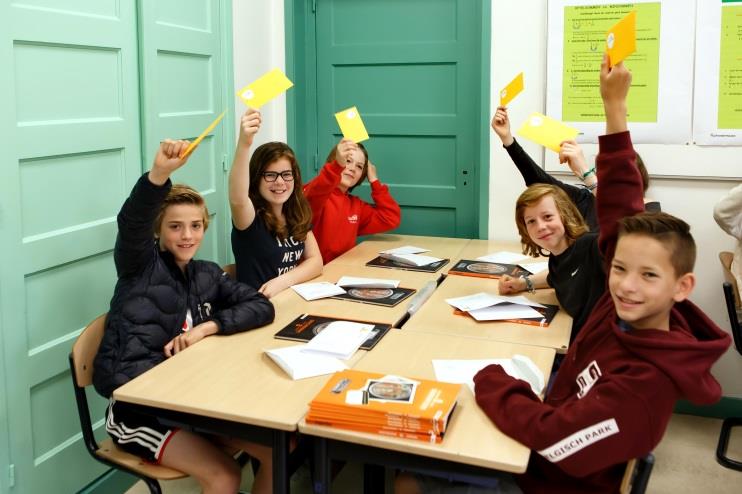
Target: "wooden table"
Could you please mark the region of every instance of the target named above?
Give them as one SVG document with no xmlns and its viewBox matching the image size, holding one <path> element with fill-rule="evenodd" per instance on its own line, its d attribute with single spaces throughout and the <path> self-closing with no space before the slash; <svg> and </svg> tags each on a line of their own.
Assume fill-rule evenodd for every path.
<svg viewBox="0 0 742 494">
<path fill-rule="evenodd" d="M 114 391 L 114 399 L 140 405 L 142 411 L 195 431 L 236 436 L 273 446 L 274 492 L 288 492 L 288 449 L 289 435 L 297 429 L 297 424 L 308 410 L 308 404 L 324 385 L 328 376 L 293 381 L 268 357 L 263 353 L 263 349 L 293 345 L 297 342 L 275 339 L 273 335 L 297 316 L 297 312 L 277 312 L 276 321 L 267 327 L 229 336 L 212 336 L 165 361 Z M 350 365 L 360 359 L 365 352 L 359 351 Z"/>
<path fill-rule="evenodd" d="M 565 353 L 568 347 L 572 323 L 572 318 L 561 308 L 548 327 L 544 327 L 500 321 L 480 322 L 466 315 L 454 315 L 454 308 L 445 302 L 446 299 L 470 295 L 480 292 L 498 293 L 498 281 L 494 279 L 449 275 L 417 313 L 412 316 L 403 327 L 405 331 L 444 334 L 553 348 L 559 353 Z M 534 295 L 525 293 L 526 297 L 541 303 L 558 305 L 553 289 L 539 289 Z"/>
<path fill-rule="evenodd" d="M 290 312 L 297 313 L 309 313 L 314 315 L 344 318 L 396 325 L 405 317 L 407 308 L 413 295 L 394 306 L 390 307 L 337 299 L 327 298 L 311 301 L 306 301 L 292 289 L 287 289 L 277 295 L 271 300 L 274 304 L 277 313 Z M 326 281 L 335 283 L 343 276 L 389 279 L 400 280 L 400 287 L 414 289 L 418 291 L 427 283 L 434 281 L 430 274 L 402 270 L 382 269 L 360 265 L 349 265 L 332 262 L 324 267 L 322 275 L 310 282 Z"/>
<path fill-rule="evenodd" d="M 362 266 L 379 255 L 379 251 L 410 245 L 431 250 L 421 254 L 455 261 L 464 247 L 470 242 L 468 239 L 406 235 L 384 234 L 369 237 L 349 251 L 333 260 L 330 264 L 343 264 L 357 266 Z M 437 277 L 447 269 L 445 265 L 435 273 L 430 273 L 428 275 Z M 373 268 L 379 271 L 389 271 L 396 272 L 401 270 L 380 268 Z"/>
<path fill-rule="evenodd" d="M 477 405 L 473 394 L 468 387 L 462 386 L 458 401 L 442 443 L 437 444 L 309 424 L 302 420 L 299 425 L 299 431 L 315 437 L 315 492 L 329 492 L 329 458 L 347 459 L 406 468 L 416 468 L 480 475 L 487 475 L 491 469 L 518 473 L 526 470 L 530 453 L 529 449 L 500 432 Z M 442 334 L 430 334 L 401 330 L 388 333 L 373 351 L 367 353 L 354 368 L 365 371 L 399 375 L 412 378 L 435 379 L 431 359 L 464 359 L 509 358 L 516 354 L 529 356 L 548 379 L 555 354 L 554 349 L 492 341 L 487 341 Z"/>
</svg>

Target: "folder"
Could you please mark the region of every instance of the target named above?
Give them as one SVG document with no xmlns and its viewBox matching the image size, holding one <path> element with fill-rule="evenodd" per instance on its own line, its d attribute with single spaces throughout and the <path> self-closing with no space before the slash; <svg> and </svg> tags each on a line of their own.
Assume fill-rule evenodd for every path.
<svg viewBox="0 0 742 494">
<path fill-rule="evenodd" d="M 500 91 L 500 106 L 505 106 L 511 101 L 522 91 L 524 87 L 523 76 L 523 72 L 521 72 L 504 88 Z"/>
<path fill-rule="evenodd" d="M 579 134 L 578 130 L 561 122 L 539 113 L 532 113 L 518 131 L 520 135 L 554 151 L 559 153 L 562 141 L 572 140 Z"/>
<path fill-rule="evenodd" d="M 370 139 L 360 115 L 360 114 L 355 106 L 336 113 L 335 116 L 341 131 L 344 137 L 358 143 Z"/>
<path fill-rule="evenodd" d="M 181 154 L 179 158 L 183 159 L 193 152 L 200 143 L 218 124 L 222 119 L 225 114 L 226 110 L 225 110 L 190 144 Z"/>
<path fill-rule="evenodd" d="M 240 90 L 237 94 L 248 107 L 258 109 L 263 105 L 284 92 L 294 85 L 279 68 L 275 68 Z"/>
<path fill-rule="evenodd" d="M 611 67 L 624 60 L 636 50 L 636 11 L 632 11 L 612 27 L 608 32 L 606 36 L 606 41 L 607 53 L 609 57 L 609 64 Z"/>
</svg>

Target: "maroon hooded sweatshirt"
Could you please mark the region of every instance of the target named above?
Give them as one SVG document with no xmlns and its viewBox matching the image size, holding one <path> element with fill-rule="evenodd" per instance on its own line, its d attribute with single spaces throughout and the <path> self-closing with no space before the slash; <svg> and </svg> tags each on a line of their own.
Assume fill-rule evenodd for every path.
<svg viewBox="0 0 742 494">
<path fill-rule="evenodd" d="M 682 397 L 698 405 L 715 403 L 721 396 L 721 387 L 710 372 L 712 365 L 728 348 L 731 338 L 713 323 L 698 307 L 688 301 L 675 304 L 670 315 L 670 331 L 646 329 L 636 330 L 620 325 L 610 293 L 606 291 L 569 349 L 546 400 L 542 403 L 527 383 L 510 377 L 497 365 L 488 366 L 475 376 L 475 395 L 479 405 L 500 430 L 533 450 L 527 472 L 516 479 L 525 493 L 618 493 L 627 460 L 644 456 L 653 450 L 662 438 L 676 401 Z M 635 155 L 628 132 L 601 136 L 597 165 L 599 183 L 598 214 L 601 230 L 600 245 L 608 266 L 614 254 L 617 237 L 617 219 L 643 211 L 641 179 L 635 165 Z"/>
</svg>

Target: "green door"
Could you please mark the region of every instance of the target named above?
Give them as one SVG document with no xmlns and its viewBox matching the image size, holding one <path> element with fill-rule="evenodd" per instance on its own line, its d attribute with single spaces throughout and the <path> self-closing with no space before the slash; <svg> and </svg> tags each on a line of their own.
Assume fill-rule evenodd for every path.
<svg viewBox="0 0 742 494">
<path fill-rule="evenodd" d="M 320 167 L 330 148 L 341 138 L 334 113 L 351 106 L 358 107 L 371 138 L 367 143 L 371 161 L 377 165 L 380 179 L 389 185 L 403 212 L 400 233 L 472 238 L 479 236 L 480 181 L 486 180 L 487 163 L 480 160 L 487 122 L 488 102 L 482 102 L 483 87 L 488 88 L 482 69 L 483 52 L 490 53 L 483 36 L 484 2 L 467 0 L 316 0 L 316 37 L 317 151 Z M 357 192 L 368 200 L 370 188 L 366 184 Z"/>
<path fill-rule="evenodd" d="M 76 492 L 108 469 L 85 452 L 66 361 L 73 341 L 88 322 L 107 310 L 116 278 L 112 255 L 118 210 L 139 175 L 149 168 L 159 140 L 165 137 L 194 138 L 225 108 L 225 100 L 232 95 L 222 81 L 231 81 L 221 48 L 231 41 L 231 31 L 222 29 L 231 12 L 229 0 L 202 1 L 26 0 L 0 3 L 0 60 L 5 68 L 0 74 L 0 133 L 3 142 L 0 165 L 0 392 L 0 493 Z M 221 165 L 226 146 L 223 130 L 233 117 L 228 113 L 222 126 L 199 147 L 188 166 L 175 179 L 192 184 L 206 195 L 214 221 L 201 256 L 223 262 L 228 244 L 223 225 L 225 177 Z M 106 402 L 91 391 L 91 411 L 99 438 L 106 435 L 101 423 Z"/>
<path fill-rule="evenodd" d="M 142 34 L 142 70 L 141 74 L 143 99 L 145 167 L 148 168 L 161 140 L 168 138 L 184 138 L 193 140 L 224 110 L 229 109 L 222 121 L 201 143 L 191 156 L 187 165 L 174 174 L 172 181 L 185 183 L 197 189 L 205 197 L 211 217 L 210 225 L 197 257 L 226 263 L 228 245 L 225 215 L 225 180 L 224 163 L 233 150 L 226 148 L 225 132 L 229 132 L 233 120 L 232 99 L 227 100 L 226 95 L 232 96 L 232 77 L 224 77 L 222 43 L 225 32 L 222 20 L 222 10 L 231 6 L 229 2 L 194 0 L 159 0 L 140 2 Z"/>
<path fill-rule="evenodd" d="M 66 359 L 74 339 L 88 322 L 107 309 L 115 278 L 111 251 L 116 230 L 115 217 L 123 198 L 140 172 L 140 157 L 136 12 L 132 2 L 67 0 L 3 2 L 0 14 L 6 25 L 2 32 L 4 74 L 2 78 L 3 159 L 0 183 L 2 218 L 0 222 L 0 296 L 4 345 L 3 374 L 6 383 L 10 450 L 14 481 L 8 492 L 74 492 L 107 469 L 87 456 L 80 438 L 80 430 Z M 94 416 L 102 417 L 105 401 L 91 395 Z"/>
</svg>

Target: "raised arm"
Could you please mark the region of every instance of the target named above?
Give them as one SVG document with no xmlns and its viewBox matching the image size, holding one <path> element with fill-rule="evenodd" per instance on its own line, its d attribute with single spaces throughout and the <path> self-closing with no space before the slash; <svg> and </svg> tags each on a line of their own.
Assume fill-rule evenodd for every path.
<svg viewBox="0 0 742 494">
<path fill-rule="evenodd" d="M 346 139 L 342 139 L 338 145 L 334 158 L 324 165 L 319 174 L 319 175 L 305 185 L 303 190 L 306 198 L 310 204 L 315 221 L 322 213 L 327 200 L 340 183 L 346 162 L 353 151 L 357 147 L 353 141 Z"/>
<path fill-rule="evenodd" d="M 609 267 L 614 253 L 618 232 L 618 221 L 624 217 L 631 216 L 644 211 L 643 192 L 643 184 L 641 176 L 636 165 L 636 153 L 632 145 L 627 123 L 627 111 L 626 100 L 631 83 L 632 75 L 622 62 L 610 68 L 607 55 L 604 55 L 600 75 L 600 86 L 606 117 L 606 135 L 599 136 L 599 152 L 596 163 L 599 186 L 597 195 L 598 219 L 600 226 L 599 246 L 606 263 Z"/>
<path fill-rule="evenodd" d="M 742 241 L 742 183 L 734 188 L 715 205 L 714 212 L 714 218 L 717 223 L 725 232 L 741 241 Z"/>
<path fill-rule="evenodd" d="M 159 212 L 160 206 L 171 188 L 170 175 L 187 162 L 188 157 L 181 159 L 179 154 L 187 148 L 189 142 L 180 140 L 166 140 L 161 143 L 155 156 L 151 170 L 140 178 L 122 207 L 117 217 L 118 233 L 114 250 L 114 259 L 118 276 L 122 277 L 139 272 L 150 260 L 155 253 L 153 246 L 153 224 Z"/>
<path fill-rule="evenodd" d="M 322 257 L 315 237 L 311 231 L 309 231 L 305 240 L 304 251 L 301 257 L 300 262 L 294 269 L 268 281 L 260 287 L 259 292 L 266 296 L 267 298 L 271 298 L 280 292 L 296 284 L 305 282 L 317 277 L 322 273 L 323 265 Z"/>
<path fill-rule="evenodd" d="M 369 160 L 368 165 L 367 177 L 371 187 L 371 196 L 374 203 L 374 207 L 362 201 L 359 223 L 358 235 L 366 235 L 388 231 L 398 227 L 401 220 L 401 208 L 391 195 L 389 191 L 388 186 L 381 183 L 378 178 L 376 167 Z"/>
<path fill-rule="evenodd" d="M 229 178 L 229 199 L 233 224 L 238 230 L 243 230 L 249 227 L 255 219 L 255 210 L 249 195 L 250 180 L 249 155 L 254 138 L 260 127 L 262 120 L 261 114 L 250 107 L 241 118 L 240 127 L 240 133 Z"/>
</svg>

